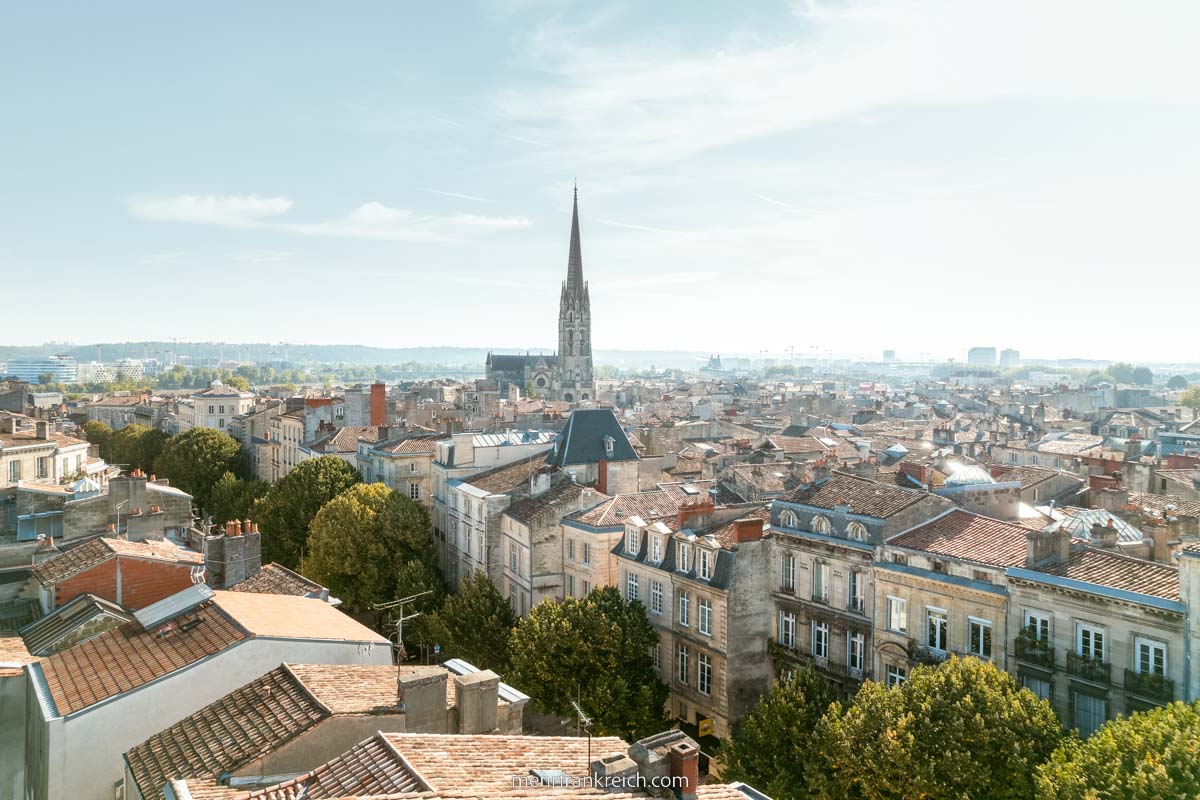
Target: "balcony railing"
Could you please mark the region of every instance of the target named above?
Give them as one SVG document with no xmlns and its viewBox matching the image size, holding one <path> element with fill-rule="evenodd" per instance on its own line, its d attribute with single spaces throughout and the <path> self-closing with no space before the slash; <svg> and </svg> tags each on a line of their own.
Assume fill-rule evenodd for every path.
<svg viewBox="0 0 1200 800">
<path fill-rule="evenodd" d="M 1090 681 L 1107 684 L 1111 682 L 1111 665 L 1099 659 L 1069 651 L 1067 651 L 1067 668 L 1068 672 Z"/>
<path fill-rule="evenodd" d="M 1164 703 L 1169 703 L 1175 698 L 1174 681 L 1153 673 L 1139 673 L 1126 667 L 1124 671 L 1124 691 Z"/>
<path fill-rule="evenodd" d="M 1015 640 L 1015 651 L 1018 659 L 1049 669 L 1055 669 L 1055 658 L 1054 649 L 1048 639 L 1041 639 L 1021 633 Z"/>
<path fill-rule="evenodd" d="M 868 671 L 852 668 L 838 661 L 825 657 L 817 657 L 796 647 L 787 647 L 781 644 L 774 639 L 768 639 L 768 650 L 771 655 L 778 658 L 783 658 L 803 664 L 809 664 L 821 671 L 837 679 L 861 682 L 871 677 Z"/>
<path fill-rule="evenodd" d="M 861 597 L 851 597 L 848 601 L 847 608 L 850 612 L 861 615 L 865 615 L 865 598 Z"/>
<path fill-rule="evenodd" d="M 935 649 L 920 643 L 914 639 L 910 639 L 908 650 L 910 660 L 916 664 L 937 666 L 949 658 L 949 652 Z"/>
</svg>

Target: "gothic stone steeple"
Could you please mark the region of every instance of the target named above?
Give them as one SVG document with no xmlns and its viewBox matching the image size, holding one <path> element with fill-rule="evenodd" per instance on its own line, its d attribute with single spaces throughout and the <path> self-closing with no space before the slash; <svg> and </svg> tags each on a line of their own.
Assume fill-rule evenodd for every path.
<svg viewBox="0 0 1200 800">
<path fill-rule="evenodd" d="M 555 365 L 554 386 L 557 397 L 562 400 L 577 402 L 594 399 L 595 394 L 593 378 L 590 311 L 590 298 L 587 284 L 583 278 L 578 209 L 578 194 L 576 186 L 574 198 L 568 262 L 568 275 L 562 286 L 560 301 L 558 350 Z"/>
</svg>

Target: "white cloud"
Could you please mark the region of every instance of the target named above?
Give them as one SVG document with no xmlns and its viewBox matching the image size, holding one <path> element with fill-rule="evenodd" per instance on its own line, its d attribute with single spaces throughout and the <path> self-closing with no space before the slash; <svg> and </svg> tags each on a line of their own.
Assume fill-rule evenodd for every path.
<svg viewBox="0 0 1200 800">
<path fill-rule="evenodd" d="M 218 225 L 226 227 L 252 227 L 264 220 L 286 213 L 292 206 L 292 201 L 284 197 L 263 197 L 252 195 L 215 197 L 186 194 L 167 198 L 134 198 L 128 202 L 130 213 L 137 218 L 155 221 L 171 221 Z"/>
<path fill-rule="evenodd" d="M 183 195 L 171 198 L 142 198 L 128 201 L 130 213 L 137 218 L 155 221 L 175 221 L 238 228 L 250 228 L 304 235 L 410 242 L 447 241 L 526 228 L 532 223 L 525 217 L 502 217 L 467 214 L 438 215 L 420 214 L 408 209 L 396 208 L 374 201 L 362 204 L 341 218 L 315 222 L 296 222 L 277 219 L 293 207 L 292 200 L 282 197 L 264 198 L 253 195 L 247 196 L 206 197 Z"/>
</svg>

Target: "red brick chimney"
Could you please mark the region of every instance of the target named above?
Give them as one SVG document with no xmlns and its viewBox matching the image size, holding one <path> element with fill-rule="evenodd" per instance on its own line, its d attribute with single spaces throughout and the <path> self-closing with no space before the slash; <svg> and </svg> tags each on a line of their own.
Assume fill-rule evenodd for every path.
<svg viewBox="0 0 1200 800">
<path fill-rule="evenodd" d="M 382 426 L 387 424 L 387 410 L 386 385 L 381 382 L 371 384 L 369 401 L 370 403 L 370 419 L 369 424 L 373 426 Z"/>
<path fill-rule="evenodd" d="M 673 743 L 668 749 L 670 775 L 672 779 L 672 786 L 678 793 L 680 800 L 696 800 L 699 781 L 699 749 L 689 741 Z"/>
<path fill-rule="evenodd" d="M 684 504 L 679 507 L 677 514 L 677 523 L 679 530 L 688 527 L 689 520 L 710 515 L 714 512 L 714 506 L 711 499 L 699 499 L 694 502 L 689 504 Z"/>
<path fill-rule="evenodd" d="M 733 524 L 734 542 L 737 544 L 761 540 L 763 536 L 764 520 L 760 518 L 745 519 L 735 520 Z"/>
<path fill-rule="evenodd" d="M 598 471 L 597 490 L 602 494 L 608 495 L 607 487 L 608 479 L 608 463 L 606 459 L 600 458 L 598 465 Z"/>
</svg>

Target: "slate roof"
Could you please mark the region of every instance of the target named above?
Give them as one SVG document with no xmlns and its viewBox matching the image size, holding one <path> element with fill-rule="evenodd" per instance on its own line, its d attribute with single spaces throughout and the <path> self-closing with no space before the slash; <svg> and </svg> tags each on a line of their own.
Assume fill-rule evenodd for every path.
<svg viewBox="0 0 1200 800">
<path fill-rule="evenodd" d="M 848 506 L 851 513 L 878 518 L 888 518 L 931 495 L 921 491 L 878 482 L 843 472 L 838 471 L 832 473 L 828 480 L 808 487 L 799 487 L 783 495 L 780 499 L 786 502 L 830 510 L 839 505 Z"/>
<path fill-rule="evenodd" d="M 1180 597 L 1178 570 L 1174 565 L 1151 562 L 1092 547 L 1073 548 L 1068 560 L 1064 563 L 1042 567 L 1039 571 L 1076 580 L 1177 601 Z"/>
<path fill-rule="evenodd" d="M 16 632 L 21 630 L 41 616 L 41 608 L 38 600 L 31 598 L 16 598 L 11 600 L 0 602 L 0 632 Z"/>
<path fill-rule="evenodd" d="M 1025 566 L 1029 528 L 958 509 L 954 509 L 936 518 L 893 537 L 888 544 L 938 555 L 1000 567 Z"/>
<path fill-rule="evenodd" d="M 639 460 L 637 455 L 611 409 L 576 409 L 571 413 L 566 425 L 547 455 L 546 462 L 561 467 L 570 465 L 597 463 L 602 460 L 613 461 L 628 461 Z M 613 438 L 613 456 L 606 456 L 605 437 Z"/>
<path fill-rule="evenodd" d="M 133 615 L 117 604 L 86 593 L 77 596 L 40 619 L 22 628 L 20 632 L 31 652 L 47 656 L 55 649 L 55 645 L 83 625 L 87 624 L 99 617 L 109 617 L 111 627 L 117 627 L 134 619 Z"/>
<path fill-rule="evenodd" d="M 92 568 L 116 556 L 129 557 L 175 564 L 203 564 L 203 558 L 199 553 L 181 548 L 167 540 L 148 540 L 137 542 L 105 537 L 97 537 L 34 566 L 31 571 L 34 577 L 43 584 L 55 583 Z"/>
<path fill-rule="evenodd" d="M 229 588 L 229 591 L 300 596 L 322 596 L 326 590 L 323 586 L 306 578 L 279 564 L 272 562 L 261 567 L 257 573 Z"/>
</svg>

